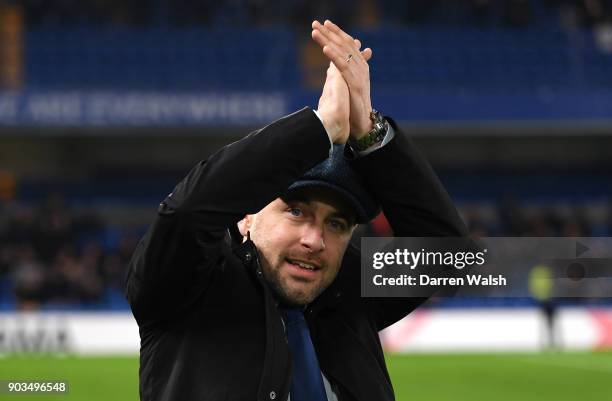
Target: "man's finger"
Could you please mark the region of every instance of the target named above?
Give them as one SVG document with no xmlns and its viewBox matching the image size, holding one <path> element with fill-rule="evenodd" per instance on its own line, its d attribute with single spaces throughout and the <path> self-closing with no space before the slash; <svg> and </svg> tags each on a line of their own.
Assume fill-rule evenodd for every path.
<svg viewBox="0 0 612 401">
<path fill-rule="evenodd" d="M 352 48 L 347 48 L 343 46 L 339 46 L 336 42 L 328 40 L 320 30 L 316 29 L 312 31 L 312 38 L 322 47 L 330 47 L 330 51 L 332 49 L 335 51 L 325 53 L 326 55 L 333 54 L 334 58 L 330 59 L 340 65 L 342 61 L 347 62 L 350 54 L 352 62 L 356 62 L 358 58 L 362 58 L 363 54 L 359 50 L 359 48 L 356 49 Z M 352 60 L 354 58 L 356 59 Z"/>
<path fill-rule="evenodd" d="M 367 48 L 363 50 L 360 53 L 363 59 L 366 63 L 371 59 L 372 55 L 373 52 L 372 52 L 371 48 Z M 354 41 L 356 45 L 358 50 L 361 49 L 362 43 L 358 40 L 360 39 L 354 39 Z"/>
<path fill-rule="evenodd" d="M 329 41 L 319 30 L 315 29 L 311 32 L 311 37 L 312 37 L 314 41 L 322 47 L 326 45 Z"/>
<path fill-rule="evenodd" d="M 372 55 L 371 49 L 365 49 L 363 52 L 359 50 L 361 46 L 361 42 L 357 39 L 350 38 L 350 47 L 343 41 L 339 41 L 337 36 L 335 37 L 327 28 L 323 26 L 317 21 L 313 21 L 312 25 L 313 29 L 311 34 L 313 39 L 322 47 L 324 55 L 337 66 L 338 70 L 344 75 L 346 75 L 346 71 L 357 65 L 362 63 L 366 64 Z M 345 79 L 351 79 L 346 76 Z"/>
<path fill-rule="evenodd" d="M 330 40 L 326 36 L 322 31 L 318 29 L 314 29 L 311 34 L 313 40 L 323 48 L 328 47 L 336 49 L 335 54 L 340 54 L 341 52 L 336 42 Z M 338 60 L 331 59 L 331 61 L 340 61 Z"/>
<path fill-rule="evenodd" d="M 326 26 L 321 24 L 317 21 L 313 21 L 313 29 L 321 31 L 324 36 L 329 40 L 339 46 L 343 46 L 347 47 L 347 51 L 350 48 L 354 48 L 353 38 L 349 37 L 347 38 L 343 37 L 332 31 Z"/>
<path fill-rule="evenodd" d="M 350 35 L 346 34 L 342 31 L 334 24 L 330 21 L 326 19 L 326 24 L 321 31 L 325 28 L 329 30 L 325 33 L 327 38 L 331 32 L 333 35 L 333 30 L 328 28 L 336 27 L 339 32 L 344 33 L 344 39 L 339 42 L 334 42 L 345 48 L 347 52 L 347 59 L 349 54 L 352 54 L 355 59 L 355 63 L 359 59 L 363 59 L 364 62 L 367 62 L 371 57 L 371 51 L 364 53 L 359 51 L 361 48 L 362 44 L 360 40 L 356 38 L 352 38 Z M 365 56 L 367 53 L 367 57 Z"/>
<path fill-rule="evenodd" d="M 339 50 L 333 46 L 327 45 L 323 47 L 323 52 L 326 57 L 332 61 L 338 70 L 342 71 L 347 68 L 347 64 L 346 60 L 347 56 L 341 54 Z"/>
<path fill-rule="evenodd" d="M 327 74 L 328 76 L 339 73 L 337 69 L 332 61 L 330 61 L 329 64 L 327 71 Z"/>
<path fill-rule="evenodd" d="M 351 41 L 354 39 L 335 24 L 331 21 L 327 19 L 324 23 L 324 26 L 346 41 Z"/>
<path fill-rule="evenodd" d="M 361 43 L 360 41 L 351 39 L 351 45 L 349 46 L 344 43 L 336 37 L 328 30 L 327 30 L 315 21 L 313 24 L 312 38 L 322 47 L 327 46 L 331 46 L 337 50 L 333 54 L 339 58 L 332 59 L 339 65 L 342 65 L 342 61 L 349 62 L 349 55 L 354 64 L 361 61 L 366 62 L 359 50 Z M 339 57 L 343 55 L 345 57 Z"/>
<path fill-rule="evenodd" d="M 331 39 L 326 32 L 320 29 L 316 28 L 314 28 L 311 34 L 312 38 L 322 47 L 327 45 L 331 45 L 338 46 L 337 42 Z"/>
<path fill-rule="evenodd" d="M 315 20 L 312 25 L 312 29 L 320 31 L 323 35 L 323 36 L 329 40 L 339 39 L 338 38 L 334 38 L 335 35 L 327 28 L 322 24 L 319 22 Z"/>
</svg>

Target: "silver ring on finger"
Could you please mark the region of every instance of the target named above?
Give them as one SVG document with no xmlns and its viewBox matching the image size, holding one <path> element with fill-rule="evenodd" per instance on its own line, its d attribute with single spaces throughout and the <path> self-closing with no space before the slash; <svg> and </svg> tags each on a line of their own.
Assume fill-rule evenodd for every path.
<svg viewBox="0 0 612 401">
<path fill-rule="evenodd" d="M 349 54 L 346 60 L 346 63 L 350 62 L 353 57 L 353 55 L 351 54 Z"/>
</svg>

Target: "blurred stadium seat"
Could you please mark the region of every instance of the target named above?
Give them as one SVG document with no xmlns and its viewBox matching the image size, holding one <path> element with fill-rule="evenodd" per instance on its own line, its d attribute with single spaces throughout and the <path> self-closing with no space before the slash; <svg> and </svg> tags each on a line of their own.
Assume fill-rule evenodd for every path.
<svg viewBox="0 0 612 401">
<path fill-rule="evenodd" d="M 297 68 L 298 58 L 295 49 L 299 47 L 295 32 L 289 29 L 277 27 L 273 28 L 216 29 L 188 28 L 121 28 L 48 28 L 28 31 L 25 39 L 27 89 L 131 89 L 164 90 L 299 90 L 300 81 Z M 373 60 L 374 89 L 405 91 L 415 90 L 532 92 L 567 89 L 589 91 L 612 87 L 612 77 L 607 73 L 612 67 L 612 56 L 597 49 L 591 29 L 568 33 L 560 28 L 538 27 L 518 29 L 505 28 L 483 29 L 470 27 L 460 28 L 395 28 L 356 31 L 354 35 L 366 43 L 376 43 L 376 56 Z"/>
<path fill-rule="evenodd" d="M 26 39 L 26 72 L 28 89 L 125 89 L 164 90 L 276 90 L 297 85 L 294 38 L 291 31 L 281 28 L 255 29 L 212 29 L 194 28 L 174 29 L 152 28 L 143 29 L 131 28 L 118 29 L 114 28 L 95 29 L 91 28 L 48 28 L 28 32 Z"/>
</svg>

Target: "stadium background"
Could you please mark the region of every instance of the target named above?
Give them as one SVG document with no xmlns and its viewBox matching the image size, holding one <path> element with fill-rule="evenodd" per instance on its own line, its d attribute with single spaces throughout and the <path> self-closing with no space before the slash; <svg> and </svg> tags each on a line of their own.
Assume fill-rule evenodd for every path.
<svg viewBox="0 0 612 401">
<path fill-rule="evenodd" d="M 612 2 L 604 0 L 368 0 L 331 2 L 294 0 L 279 3 L 263 0 L 208 1 L 172 0 L 0 0 L 0 379 L 68 379 L 70 396 L 39 396 L 43 399 L 136 399 L 138 335 L 121 290 L 126 262 L 161 200 L 194 163 L 259 126 L 306 105 L 316 106 L 326 64 L 308 37 L 311 19 L 332 19 L 375 50 L 371 64 L 373 104 L 396 120 L 424 149 L 475 236 L 611 236 L 612 225 Z M 398 400 L 612 400 L 612 354 L 612 302 L 600 296 L 558 300 L 559 314 L 553 326 L 555 345 L 550 347 L 544 317 L 534 299 L 514 298 L 444 300 L 431 303 L 383 335 Z M 390 234 L 382 217 L 361 231 L 362 236 Z"/>
</svg>

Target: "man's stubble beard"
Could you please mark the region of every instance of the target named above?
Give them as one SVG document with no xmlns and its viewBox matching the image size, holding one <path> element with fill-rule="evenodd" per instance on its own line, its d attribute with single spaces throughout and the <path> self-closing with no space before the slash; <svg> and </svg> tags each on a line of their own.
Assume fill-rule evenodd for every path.
<svg viewBox="0 0 612 401">
<path fill-rule="evenodd" d="M 296 295 L 294 290 L 293 292 L 286 283 L 284 283 L 281 277 L 280 266 L 277 269 L 267 268 L 264 261 L 262 268 L 265 279 L 272 289 L 275 295 L 280 302 L 288 306 L 298 307 L 302 307 L 307 305 L 316 299 L 328 286 L 323 281 L 319 284 L 310 289 L 307 294 L 301 291 Z M 285 258 L 282 258 L 280 263 L 282 264 Z"/>
</svg>

